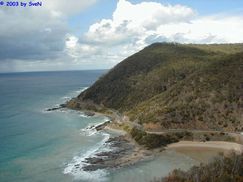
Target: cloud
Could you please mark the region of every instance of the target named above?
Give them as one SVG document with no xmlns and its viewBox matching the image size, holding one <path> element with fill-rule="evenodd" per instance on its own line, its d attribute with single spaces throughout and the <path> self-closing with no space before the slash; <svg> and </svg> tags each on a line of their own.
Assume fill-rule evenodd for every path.
<svg viewBox="0 0 243 182">
<path fill-rule="evenodd" d="M 225 16 L 221 17 L 215 16 L 210 16 L 206 17 L 200 17 L 193 20 L 189 23 L 182 23 L 165 25 L 161 25 L 155 32 L 155 36 L 161 36 L 165 37 L 168 41 L 174 41 L 184 43 L 207 43 L 205 44 L 214 43 L 234 43 L 243 42 L 242 34 L 243 32 L 243 17 L 236 17 L 238 16 L 231 17 Z"/>
<path fill-rule="evenodd" d="M 53 61 L 65 57 L 71 59 L 66 53 L 66 37 L 70 30 L 68 24 L 68 17 L 87 8 L 96 2 L 96 0 L 80 1 L 71 0 L 67 2 L 63 0 L 43 0 L 43 7 L 28 7 L 24 8 L 20 7 L 15 8 L 11 7 L 0 7 L 0 20 L 1 24 L 0 29 L 0 53 L 1 71 L 5 68 L 15 68 L 18 61 L 27 67 L 30 61 L 32 64 L 36 59 L 36 67 L 42 59 L 46 64 L 46 60 Z M 12 63 L 15 66 L 11 66 Z"/>
<path fill-rule="evenodd" d="M 196 12 L 188 7 L 180 5 L 170 6 L 172 5 L 164 5 L 154 2 L 145 2 L 137 4 L 133 4 L 125 0 L 119 0 L 116 9 L 113 13 L 112 19 L 103 19 L 98 22 L 91 25 L 88 31 L 81 38 L 69 38 L 67 44 L 73 45 L 67 47 L 67 51 L 76 61 L 89 60 L 93 62 L 93 64 L 99 64 L 99 62 L 103 62 L 104 64 L 108 64 L 112 66 L 126 57 L 148 45 L 144 42 L 148 36 L 162 24 L 168 24 L 184 22 L 189 24 L 193 17 L 196 16 Z M 75 46 L 71 41 L 75 39 Z"/>
<path fill-rule="evenodd" d="M 33 11 L 32 9 L 16 9 L 12 10 L 6 9 L 8 10 L 0 10 L 0 20 L 2 24 L 0 28 L 0 48 L 0 60 L 13 59 L 41 59 L 52 58 L 58 55 L 65 47 L 65 36 L 68 30 L 65 21 L 52 16 L 49 12 L 41 9 Z"/>
<path fill-rule="evenodd" d="M 117 8 L 113 14 L 113 22 L 116 24 L 120 24 L 124 22 L 125 21 L 130 22 L 129 27 L 130 29 L 134 29 L 141 28 L 149 30 L 150 29 L 156 29 L 159 25 L 164 24 L 168 24 L 180 22 L 185 22 L 190 21 L 190 20 L 196 13 L 190 8 L 186 6 L 178 5 L 173 6 L 169 5 L 163 5 L 159 3 L 153 2 L 143 2 L 139 4 L 133 4 L 128 1 L 124 0 L 119 0 L 118 5 L 117 3 Z"/>
<path fill-rule="evenodd" d="M 43 8 L 30 8 L 26 9 L 12 8 L 0 8 L 0 20 L 2 23 L 0 27 L 0 71 L 8 68 L 14 70 L 35 70 L 38 68 L 41 70 L 64 69 L 83 69 L 110 68 L 127 57 L 148 45 L 157 42 L 204 43 L 234 43 L 243 42 L 243 17 L 240 15 L 220 15 L 200 16 L 197 11 L 187 6 L 178 4 L 176 5 L 165 4 L 149 1 L 134 4 L 126 0 L 119 0 L 111 18 L 99 20 L 88 27 L 88 31 L 84 33 L 80 36 L 72 34 L 68 24 L 68 18 L 92 5 L 99 0 L 79 1 L 71 0 L 67 2 L 63 0 L 43 0 Z"/>
<path fill-rule="evenodd" d="M 95 64 L 99 64 L 99 62 L 107 63 L 113 65 L 130 55 L 150 44 L 156 42 L 169 42 L 192 43 L 234 43 L 243 42 L 243 17 L 239 16 L 219 15 L 206 16 L 204 17 L 198 15 L 197 12 L 189 7 L 181 5 L 166 5 L 155 2 L 144 2 L 136 4 L 132 4 L 127 0 L 119 0 L 116 8 L 111 19 L 103 19 L 91 25 L 86 33 L 82 37 L 76 38 L 76 43 L 74 47 L 69 47 L 69 52 L 71 56 L 75 57 L 76 61 L 89 60 Z"/>
<path fill-rule="evenodd" d="M 133 4 L 125 0 L 120 0 L 117 5 L 117 7 L 113 14 L 113 19 L 104 19 L 90 26 L 89 30 L 86 34 L 86 39 L 91 40 L 97 43 L 108 44 L 115 45 L 113 44 L 126 42 L 132 38 L 136 39 L 136 37 L 140 36 L 147 32 L 152 30 L 156 30 L 161 25 L 177 23 L 182 22 L 189 22 L 195 14 L 193 10 L 185 6 L 177 5 L 173 6 L 169 5 L 163 5 L 159 3 L 151 2 L 145 2 L 138 4 L 133 5 Z"/>
<path fill-rule="evenodd" d="M 242 41 L 240 38 L 242 34 L 243 21 L 243 17 L 216 16 L 201 17 L 197 15 L 196 11 L 186 6 L 180 5 L 165 5 L 154 2 L 144 2 L 137 4 L 133 4 L 126 0 L 119 0 L 116 10 L 113 13 L 113 19 L 104 19 L 90 26 L 89 30 L 84 37 L 91 43 L 106 45 L 107 44 L 112 46 L 117 44 L 132 43 L 146 45 L 152 42 L 145 42 L 150 37 L 154 36 L 154 41 L 159 40 L 175 41 L 183 43 L 214 43 L 235 42 Z"/>
</svg>

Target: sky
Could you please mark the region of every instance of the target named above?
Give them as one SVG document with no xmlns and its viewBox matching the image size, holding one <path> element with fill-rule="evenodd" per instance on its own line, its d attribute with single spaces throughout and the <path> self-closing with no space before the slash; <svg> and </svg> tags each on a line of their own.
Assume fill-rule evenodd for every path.
<svg viewBox="0 0 243 182">
<path fill-rule="evenodd" d="M 157 42 L 167 42 L 190 43 L 208 44 L 215 43 L 243 43 L 243 0 L 91 0 L 87 1 L 83 0 L 38 0 L 43 3 L 41 7 L 12 7 L 0 6 L 0 72 L 52 71 L 67 70 L 78 70 L 109 69 L 124 59 L 151 44 Z"/>
</svg>

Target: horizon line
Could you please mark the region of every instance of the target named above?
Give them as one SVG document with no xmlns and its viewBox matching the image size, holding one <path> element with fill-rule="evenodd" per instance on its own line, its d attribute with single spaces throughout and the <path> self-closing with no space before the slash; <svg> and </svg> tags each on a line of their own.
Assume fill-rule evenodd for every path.
<svg viewBox="0 0 243 182">
<path fill-rule="evenodd" d="M 77 71 L 75 72 L 82 71 L 97 71 L 110 70 L 108 69 L 83 69 L 79 70 L 50 70 L 36 71 L 20 71 L 6 72 L 0 72 L 0 74 L 5 74 L 20 73 L 37 73 L 52 72 L 73 72 Z"/>
</svg>

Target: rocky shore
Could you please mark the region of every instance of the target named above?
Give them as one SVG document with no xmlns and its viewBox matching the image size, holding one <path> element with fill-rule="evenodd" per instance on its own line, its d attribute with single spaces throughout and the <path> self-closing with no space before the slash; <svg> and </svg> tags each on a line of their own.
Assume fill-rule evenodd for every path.
<svg viewBox="0 0 243 182">
<path fill-rule="evenodd" d="M 60 104 L 59 106 L 47 109 L 46 110 L 47 112 L 54 111 L 65 108 L 67 106 L 64 104 Z"/>
<path fill-rule="evenodd" d="M 100 169 L 111 169 L 118 168 L 135 164 L 136 162 L 147 159 L 152 158 L 152 153 L 149 151 L 142 149 L 132 142 L 130 140 L 127 135 L 121 135 L 123 136 L 119 136 L 111 138 L 106 142 L 106 144 L 111 150 L 109 151 L 97 153 L 94 157 L 86 158 L 84 162 L 87 164 L 82 168 L 85 171 L 94 171 Z"/>
<path fill-rule="evenodd" d="M 117 129 L 110 127 L 113 122 L 120 119 L 117 114 L 111 113 L 113 114 L 108 115 L 88 110 L 81 111 L 86 115 L 90 117 L 102 115 L 108 117 L 108 121 L 98 125 L 92 125 L 87 129 L 95 129 L 96 131 L 115 132 L 118 136 L 109 138 L 104 145 L 109 150 L 96 153 L 94 156 L 86 158 L 81 162 L 86 164 L 84 165 L 78 164 L 74 165 L 77 170 L 91 171 L 95 171 L 101 169 L 114 169 L 126 166 L 132 165 L 140 161 L 152 159 L 153 157 L 153 152 L 145 149 L 136 143 L 125 131 Z M 61 105 L 45 110 L 50 112 L 62 109 L 68 108 L 66 104 L 61 104 Z"/>
<path fill-rule="evenodd" d="M 105 144 L 111 150 L 99 152 L 95 156 L 89 157 L 84 160 L 85 165 L 82 166 L 82 170 L 87 171 L 95 171 L 101 169 L 114 169 L 127 166 L 132 165 L 140 161 L 153 159 L 155 156 L 159 155 L 162 151 L 167 149 L 171 149 L 176 150 L 172 146 L 182 144 L 177 142 L 181 140 L 200 142 L 198 137 L 194 139 L 190 137 L 194 136 L 193 132 L 196 136 L 199 135 L 207 136 L 202 131 L 183 132 L 180 131 L 176 132 L 175 131 L 166 133 L 165 131 L 159 132 L 143 132 L 146 134 L 147 138 L 146 142 L 149 143 L 150 141 L 153 145 L 158 146 L 157 141 L 163 141 L 161 147 L 151 148 L 147 147 L 143 145 L 139 145 L 131 135 L 125 132 L 124 128 L 120 127 L 121 123 L 126 123 L 126 125 L 136 129 L 140 130 L 136 123 L 132 123 L 128 119 L 117 112 L 113 110 L 110 110 L 109 114 L 103 114 L 98 112 L 90 111 L 86 111 L 86 115 L 92 116 L 95 115 L 102 115 L 108 117 L 110 121 L 95 126 L 91 126 L 91 129 L 95 129 L 98 131 L 104 130 L 105 131 L 118 131 L 120 134 L 120 136 L 114 137 L 109 139 Z M 209 144 L 204 142 L 200 146 L 196 146 L 196 148 L 202 148 L 200 147 L 208 148 L 208 150 L 212 150 L 210 146 L 203 147 L 205 144 Z M 173 134 L 178 137 L 178 140 L 173 140 Z M 228 148 L 235 150 L 235 148 L 233 145 Z M 164 147 L 169 144 L 174 142 L 175 144 L 169 145 L 169 147 Z M 81 167 L 77 164 L 76 168 L 78 169 Z M 214 132 L 212 136 L 217 137 Z M 183 134 L 181 137 L 176 135 Z M 200 132 L 203 133 L 200 135 Z M 146 147 L 147 149 L 143 148 Z M 188 148 L 188 146 L 185 147 Z"/>
<path fill-rule="evenodd" d="M 47 112 L 55 111 L 63 109 L 68 108 L 66 104 L 61 104 L 55 107 L 49 108 L 44 111 L 48 111 Z M 85 110 L 83 111 L 84 115 L 85 115 L 89 117 L 95 116 L 97 113 L 93 112 L 94 111 Z"/>
</svg>

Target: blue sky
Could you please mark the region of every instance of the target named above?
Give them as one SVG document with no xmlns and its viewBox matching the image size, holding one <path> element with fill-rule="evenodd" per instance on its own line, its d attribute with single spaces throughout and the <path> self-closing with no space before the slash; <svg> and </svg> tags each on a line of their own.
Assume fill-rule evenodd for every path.
<svg viewBox="0 0 243 182">
<path fill-rule="evenodd" d="M 152 43 L 158 42 L 200 43 L 204 44 L 217 43 L 239 43 L 243 42 L 243 0 L 93 0 L 85 1 L 69 0 L 68 2 L 64 0 L 43 0 L 43 7 L 22 9 L 20 8 L 0 7 L 0 19 L 1 23 L 0 32 L 0 72 L 31 71 L 70 70 L 95 69 L 106 69 L 112 67 L 127 57 Z"/>
</svg>

